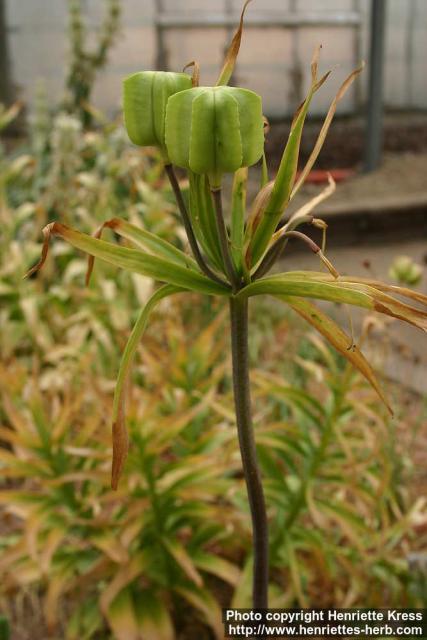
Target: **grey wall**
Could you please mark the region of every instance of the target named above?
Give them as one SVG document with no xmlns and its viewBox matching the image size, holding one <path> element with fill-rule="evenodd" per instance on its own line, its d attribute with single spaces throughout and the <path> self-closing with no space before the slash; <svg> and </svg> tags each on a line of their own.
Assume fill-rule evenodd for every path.
<svg viewBox="0 0 427 640">
<path fill-rule="evenodd" d="M 280 16 L 293 10 L 300 12 L 361 12 L 361 26 L 319 27 L 314 26 L 286 29 L 280 26 L 266 29 L 248 27 L 245 32 L 237 71 L 238 81 L 263 95 L 266 114 L 278 117 L 289 114 L 299 99 L 298 92 L 307 87 L 311 52 L 316 44 L 323 43 L 322 69 L 334 68 L 332 80 L 319 94 L 313 106 L 314 112 L 323 113 L 333 92 L 358 59 L 367 55 L 369 0 L 254 0 L 247 12 L 251 19 L 264 15 Z M 13 79 L 20 87 L 22 96 L 31 102 L 37 78 L 45 79 L 52 102 L 62 97 L 63 73 L 67 51 L 65 31 L 67 19 L 66 0 L 6 0 L 7 19 Z M 427 83 L 425 79 L 425 61 L 427 57 L 427 0 L 388 0 L 385 97 L 387 106 L 394 108 L 414 108 L 427 109 Z M 94 98 L 96 106 L 111 113 L 119 108 L 122 76 L 137 70 L 153 67 L 156 59 L 155 0 L 123 0 L 124 15 L 121 37 L 111 54 L 110 63 L 97 82 Z M 222 28 L 199 28 L 195 29 L 171 29 L 165 32 L 166 53 L 170 68 L 180 70 L 185 63 L 195 58 L 202 64 L 202 82 L 214 82 L 229 35 L 229 30 Z M 224 13 L 225 6 L 238 16 L 242 0 L 163 0 L 165 15 L 191 18 L 195 16 L 210 17 Z M 342 113 L 356 110 L 363 101 L 365 81 L 361 80 L 358 88 L 352 90 L 339 107 Z M 103 0 L 84 0 L 84 8 L 94 29 L 102 16 Z"/>
</svg>

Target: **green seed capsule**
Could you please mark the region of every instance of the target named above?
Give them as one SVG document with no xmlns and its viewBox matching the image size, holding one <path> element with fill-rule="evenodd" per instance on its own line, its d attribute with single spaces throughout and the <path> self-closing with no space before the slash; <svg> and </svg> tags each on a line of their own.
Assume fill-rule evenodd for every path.
<svg viewBox="0 0 427 640">
<path fill-rule="evenodd" d="M 257 162 L 262 157 L 264 142 L 262 104 L 261 99 L 257 94 L 246 89 L 225 86 L 193 88 L 173 95 L 168 102 L 166 112 L 166 144 L 169 157 L 175 165 L 189 169 L 197 174 L 208 174 L 212 188 L 219 188 L 223 173 L 234 172 L 241 167 L 249 166 Z"/>
<path fill-rule="evenodd" d="M 141 146 L 155 146 L 161 148 L 164 154 L 167 155 L 165 144 L 165 117 L 166 107 L 169 97 L 177 92 L 189 89 L 192 85 L 191 77 L 184 73 L 145 71 L 133 74 L 125 79 L 123 85 L 123 103 L 125 124 L 129 137 L 134 144 Z"/>
</svg>

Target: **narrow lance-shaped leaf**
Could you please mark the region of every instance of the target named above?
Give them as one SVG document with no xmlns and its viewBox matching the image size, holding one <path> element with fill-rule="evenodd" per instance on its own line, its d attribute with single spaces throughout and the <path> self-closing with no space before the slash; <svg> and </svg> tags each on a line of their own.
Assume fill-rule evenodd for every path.
<svg viewBox="0 0 427 640">
<path fill-rule="evenodd" d="M 215 221 L 215 215 L 206 176 L 197 174 L 191 171 L 189 173 L 190 192 L 189 203 L 189 211 L 195 234 L 203 249 L 214 265 L 222 272 L 223 268 L 222 261 L 219 249 L 219 242 L 217 229 Z"/>
<path fill-rule="evenodd" d="M 427 307 L 427 295 L 409 288 L 399 286 L 386 283 L 373 279 L 369 278 L 340 275 L 339 281 L 344 283 L 349 282 L 368 285 L 380 290 L 380 291 L 394 293 L 397 295 L 416 301 Z M 329 278 L 328 274 L 320 273 L 317 275 L 324 277 Z"/>
<path fill-rule="evenodd" d="M 247 167 L 239 169 L 234 176 L 232 195 L 231 222 L 231 232 L 230 236 L 231 242 L 231 250 L 235 265 L 239 272 L 242 265 L 242 258 L 244 235 L 244 230 L 246 206 L 246 197 L 248 173 Z"/>
<path fill-rule="evenodd" d="M 197 609 L 203 616 L 207 623 L 212 629 L 217 640 L 221 640 L 224 636 L 224 629 L 221 620 L 221 611 L 219 605 L 208 590 L 203 588 L 198 587 L 191 585 L 185 586 L 178 585 L 175 589 L 177 593 L 185 599 L 189 604 Z"/>
<path fill-rule="evenodd" d="M 117 489 L 119 480 L 128 452 L 128 436 L 125 424 L 125 396 L 131 368 L 138 345 L 146 328 L 149 317 L 156 305 L 164 298 L 175 293 L 183 290 L 169 285 L 165 285 L 152 295 L 142 310 L 132 331 L 125 348 L 121 361 L 115 389 L 113 408 L 113 423 L 112 427 L 113 441 L 113 450 L 112 473 L 111 485 L 113 489 Z"/>
<path fill-rule="evenodd" d="M 114 573 L 111 581 L 103 589 L 100 599 L 100 608 L 104 616 L 111 622 L 109 614 L 116 599 L 132 582 L 146 570 L 147 566 L 147 559 L 146 554 L 140 552 L 132 555 L 128 563 L 122 564 Z"/>
<path fill-rule="evenodd" d="M 262 157 L 261 178 L 261 188 L 264 188 L 265 186 L 269 181 L 269 174 L 267 161 L 265 152 L 264 152 Z"/>
<path fill-rule="evenodd" d="M 245 261 L 248 267 L 251 267 L 250 258 L 248 250 L 249 244 L 253 235 L 253 231 L 259 223 L 264 212 L 274 187 L 274 181 L 272 180 L 264 184 L 256 196 L 251 207 L 247 222 L 245 236 L 245 242 L 244 246 L 245 250 Z"/>
<path fill-rule="evenodd" d="M 226 55 L 225 60 L 218 79 L 215 85 L 227 85 L 232 75 L 240 48 L 243 29 L 243 22 L 246 9 L 251 0 L 246 0 L 242 10 L 239 25 L 228 50 Z"/>
<path fill-rule="evenodd" d="M 351 339 L 332 319 L 312 303 L 307 300 L 291 296 L 279 295 L 278 298 L 286 303 L 325 337 L 331 345 L 357 368 L 373 387 L 389 411 L 393 413 L 377 380 L 374 372 L 369 363 L 356 345 L 351 344 Z"/>
<path fill-rule="evenodd" d="M 110 228 L 119 235 L 131 241 L 143 249 L 158 257 L 167 259 L 184 267 L 191 268 L 197 272 L 197 263 L 189 256 L 158 236 L 118 218 L 114 218 L 103 223 L 95 233 L 93 237 L 100 239 L 104 228 Z M 94 260 L 94 256 L 89 256 L 88 263 L 88 269 L 86 279 L 88 283 L 93 268 Z"/>
<path fill-rule="evenodd" d="M 300 145 L 303 127 L 313 95 L 323 84 L 329 75 L 329 71 L 319 80 L 317 79 L 319 48 L 315 51 L 311 65 L 312 81 L 308 95 L 295 114 L 288 140 L 281 161 L 271 194 L 266 205 L 265 209 L 257 212 L 258 219 L 251 222 L 249 228 L 252 235 L 249 239 L 247 262 L 255 265 L 262 256 L 276 228 L 284 209 L 289 201 L 297 170 Z"/>
<path fill-rule="evenodd" d="M 162 598 L 154 593 L 152 588 L 148 589 L 140 590 L 134 596 L 134 602 L 138 628 L 140 634 L 139 638 L 143 638 L 143 640 L 175 640 L 176 636 L 174 630 L 173 623 L 167 605 Z"/>
<path fill-rule="evenodd" d="M 190 290 L 207 294 L 230 295 L 227 288 L 190 269 L 185 268 L 166 260 L 148 254 L 141 251 L 118 246 L 92 237 L 55 222 L 48 225 L 43 229 L 44 239 L 41 260 L 25 275 L 29 276 L 42 267 L 47 257 L 50 235 L 58 235 L 77 248 L 93 256 L 101 259 L 117 267 L 136 273 L 151 277 L 160 281 Z"/>
<path fill-rule="evenodd" d="M 200 574 L 197 570 L 190 556 L 183 545 L 176 540 L 171 539 L 164 537 L 162 542 L 166 549 L 191 581 L 195 583 L 196 586 L 201 587 L 203 584 L 203 580 Z"/>
<path fill-rule="evenodd" d="M 320 299 L 340 303 L 345 303 L 375 311 L 407 322 L 427 332 L 427 312 L 402 302 L 371 285 L 334 278 L 329 275 L 310 272 L 287 272 L 287 273 L 266 277 L 250 284 L 240 291 L 237 295 L 241 297 L 264 294 L 295 296 Z"/>
<path fill-rule="evenodd" d="M 117 640 L 139 640 L 140 638 L 134 605 L 131 590 L 127 588 L 121 591 L 112 603 L 108 612 L 108 621 L 112 629 Z"/>
<path fill-rule="evenodd" d="M 291 199 L 294 197 L 304 182 L 312 168 L 322 148 L 331 123 L 333 119 L 338 103 L 343 97 L 356 78 L 362 71 L 364 67 L 363 63 L 359 68 L 355 70 L 348 76 L 339 89 L 334 99 L 331 104 L 314 147 L 313 150 L 296 183 L 292 190 Z"/>
</svg>

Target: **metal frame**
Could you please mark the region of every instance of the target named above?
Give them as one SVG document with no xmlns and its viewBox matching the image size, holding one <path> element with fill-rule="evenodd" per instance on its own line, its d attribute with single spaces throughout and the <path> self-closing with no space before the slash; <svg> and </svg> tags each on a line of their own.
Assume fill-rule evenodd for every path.
<svg viewBox="0 0 427 640">
<path fill-rule="evenodd" d="M 369 67 L 367 106 L 367 115 L 365 145 L 364 172 L 371 172 L 378 168 L 382 154 L 383 126 L 384 62 L 385 44 L 386 0 L 371 0 L 370 36 Z"/>
<path fill-rule="evenodd" d="M 275 27 L 292 28 L 306 26 L 358 26 L 361 22 L 360 14 L 356 11 L 338 12 L 300 12 L 293 11 L 284 13 L 267 13 L 257 16 L 246 16 L 245 27 Z M 185 15 L 181 13 L 163 13 L 157 10 L 156 25 L 164 29 L 173 28 L 223 28 L 238 26 L 239 16 L 232 16 L 225 13 L 213 13 Z M 160 0 L 156 0 L 157 5 L 161 4 Z"/>
</svg>

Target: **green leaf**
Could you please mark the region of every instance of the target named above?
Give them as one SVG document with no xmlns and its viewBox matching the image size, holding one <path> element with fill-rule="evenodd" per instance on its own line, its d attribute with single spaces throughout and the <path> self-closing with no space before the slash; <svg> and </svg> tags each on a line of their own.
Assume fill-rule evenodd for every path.
<svg viewBox="0 0 427 640">
<path fill-rule="evenodd" d="M 186 550 L 178 541 L 165 538 L 163 538 L 162 541 L 166 549 L 188 577 L 188 578 L 194 582 L 197 587 L 202 587 L 203 583 L 203 579 L 197 570 L 190 556 Z"/>
<path fill-rule="evenodd" d="M 125 348 L 121 361 L 114 395 L 113 412 L 113 424 L 112 428 L 113 438 L 113 448 L 112 477 L 111 484 L 113 489 L 117 489 L 119 480 L 128 452 L 128 436 L 125 421 L 125 396 L 127 384 L 129 380 L 130 371 L 138 345 L 146 328 L 149 317 L 156 305 L 164 298 L 178 292 L 183 290 L 169 285 L 165 285 L 152 295 L 142 310 L 132 331 Z"/>
<path fill-rule="evenodd" d="M 234 564 L 214 554 L 206 553 L 200 551 L 193 555 L 193 559 L 195 566 L 206 572 L 216 576 L 235 587 L 239 584 L 241 573 L 239 568 Z"/>
<path fill-rule="evenodd" d="M 300 144 L 304 124 L 313 95 L 322 85 L 327 78 L 329 74 L 325 74 L 318 82 L 317 75 L 319 49 L 317 49 L 312 60 L 312 81 L 310 89 L 306 98 L 295 114 L 288 140 L 285 148 L 271 194 L 257 226 L 252 229 L 252 235 L 248 249 L 247 262 L 253 266 L 259 261 L 268 245 L 272 235 L 275 231 L 284 209 L 289 201 L 297 170 Z"/>
<path fill-rule="evenodd" d="M 207 255 L 215 266 L 222 272 L 224 268 L 219 247 L 219 240 L 212 200 L 206 176 L 189 171 L 190 191 L 189 210 L 194 230 L 197 238 Z"/>
<path fill-rule="evenodd" d="M 108 621 L 114 633 L 114 637 L 118 640 L 140 640 L 140 636 L 138 626 L 131 590 L 126 588 L 119 593 L 110 606 L 108 613 Z"/>
<path fill-rule="evenodd" d="M 321 403 L 316 400 L 313 396 L 300 389 L 284 384 L 282 380 L 276 376 L 274 376 L 270 373 L 254 371 L 253 378 L 256 384 L 260 389 L 264 390 L 269 394 L 276 394 L 285 401 L 288 405 L 298 409 L 305 415 L 311 419 L 315 424 L 319 423 L 324 417 L 324 408 Z"/>
<path fill-rule="evenodd" d="M 119 235 L 131 241 L 144 250 L 160 258 L 164 258 L 174 263 L 197 271 L 197 265 L 194 259 L 177 248 L 170 243 L 154 234 L 127 222 L 119 218 L 115 218 L 103 223 L 94 235 L 95 238 L 100 238 L 104 228 L 109 228 Z"/>
<path fill-rule="evenodd" d="M 144 640 L 175 640 L 175 634 L 171 617 L 164 602 L 150 590 L 146 589 L 138 592 L 134 597 L 134 604 L 138 628 L 140 633 L 140 638 Z"/>
<path fill-rule="evenodd" d="M 164 259 L 153 256 L 141 251 L 118 246 L 87 235 L 72 229 L 60 223 L 55 222 L 47 225 L 43 231 L 45 237 L 40 261 L 26 274 L 29 276 L 40 268 L 44 264 L 47 254 L 50 235 L 58 235 L 77 248 L 93 256 L 101 259 L 117 267 L 136 273 L 148 276 L 160 281 L 190 290 L 207 294 L 229 295 L 228 289 L 210 280 L 202 274 L 197 273 L 191 269 L 185 268 Z"/>
<path fill-rule="evenodd" d="M 313 304 L 306 300 L 289 296 L 276 296 L 285 302 L 314 327 L 327 339 L 334 348 L 338 351 L 357 368 L 373 387 L 390 412 L 392 411 L 378 382 L 371 366 L 356 345 L 352 345 L 350 338 L 330 317 L 325 314 Z"/>
<path fill-rule="evenodd" d="M 264 151 L 262 158 L 261 180 L 261 181 L 260 185 L 261 189 L 269 182 L 269 174 L 267 161 L 265 152 Z"/>
<path fill-rule="evenodd" d="M 147 558 L 142 552 L 136 552 L 128 563 L 124 564 L 117 568 L 111 581 L 103 590 L 100 599 L 100 607 L 102 612 L 110 622 L 110 609 L 114 602 L 117 607 L 117 616 L 121 615 L 120 610 L 123 608 L 127 612 L 128 606 L 130 591 L 123 597 L 123 601 L 117 600 L 120 594 L 135 581 L 137 577 L 141 575 L 146 570 L 147 564 Z"/>
<path fill-rule="evenodd" d="M 8 621 L 6 617 L 2 615 L 0 615 L 0 640 L 9 640 L 10 638 L 10 626 Z"/>
<path fill-rule="evenodd" d="M 400 301 L 387 294 L 383 293 L 377 286 L 348 278 L 334 278 L 327 274 L 312 272 L 300 272 L 288 272 L 267 277 L 254 282 L 240 291 L 237 295 L 243 297 L 264 294 L 292 296 L 321 299 L 338 303 L 345 303 L 375 311 L 407 322 L 427 332 L 427 313 Z M 400 288 L 396 287 L 392 291 L 399 293 Z"/>
<path fill-rule="evenodd" d="M 231 232 L 230 236 L 231 244 L 231 251 L 237 271 L 240 272 L 242 266 L 245 216 L 246 208 L 246 197 L 248 173 L 247 167 L 239 169 L 234 176 L 232 195 Z"/>
<path fill-rule="evenodd" d="M 222 640 L 224 631 L 221 619 L 221 611 L 219 605 L 209 592 L 205 589 L 193 586 L 177 586 L 175 589 L 179 594 L 201 613 L 205 621 L 207 622 L 214 632 L 215 636 L 218 640 Z"/>
</svg>

